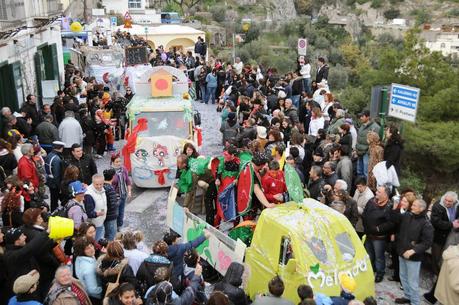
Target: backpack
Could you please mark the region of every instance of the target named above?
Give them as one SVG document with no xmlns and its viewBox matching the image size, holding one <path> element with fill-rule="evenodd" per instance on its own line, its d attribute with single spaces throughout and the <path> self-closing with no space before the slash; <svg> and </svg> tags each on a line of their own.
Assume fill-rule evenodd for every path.
<svg viewBox="0 0 459 305">
<path fill-rule="evenodd" d="M 68 218 L 68 213 L 71 208 L 77 205 L 78 204 L 74 201 L 70 201 L 64 206 L 60 206 L 51 213 L 51 216 L 56 216 L 66 218 Z"/>
</svg>

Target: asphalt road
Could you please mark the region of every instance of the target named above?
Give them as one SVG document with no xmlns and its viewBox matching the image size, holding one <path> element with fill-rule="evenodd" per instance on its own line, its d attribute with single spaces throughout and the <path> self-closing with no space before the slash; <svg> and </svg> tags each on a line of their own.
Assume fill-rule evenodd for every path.
<svg viewBox="0 0 459 305">
<path fill-rule="evenodd" d="M 167 197 L 169 188 L 153 189 L 144 189 L 133 187 L 133 196 L 127 205 L 125 219 L 125 229 L 140 230 L 144 232 L 146 245 L 151 245 L 162 237 L 168 230 L 166 223 Z M 200 153 L 206 156 L 215 156 L 220 154 L 222 150 L 220 127 L 220 113 L 216 113 L 216 105 L 209 105 L 193 102 L 193 107 L 201 113 L 203 136 L 203 146 Z M 378 305 L 390 305 L 394 304 L 394 298 L 403 296 L 403 292 L 400 288 L 400 284 L 395 282 L 391 282 L 387 280 L 388 276 L 392 275 L 392 271 L 388 270 L 384 281 L 380 283 L 376 284 L 376 293 Z M 428 270 L 423 270 L 421 274 L 421 300 L 424 292 L 431 287 L 433 280 L 432 274 Z M 96 161 L 99 171 L 101 171 L 109 167 L 109 157 L 107 154 L 104 158 Z M 121 141 L 116 143 L 117 149 L 120 149 L 124 143 Z M 429 303 L 422 301 L 421 305 L 426 305 Z"/>
</svg>

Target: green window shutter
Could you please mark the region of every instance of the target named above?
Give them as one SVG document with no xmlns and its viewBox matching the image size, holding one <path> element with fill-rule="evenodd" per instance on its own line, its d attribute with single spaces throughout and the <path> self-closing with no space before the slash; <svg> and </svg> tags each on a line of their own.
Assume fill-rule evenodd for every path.
<svg viewBox="0 0 459 305">
<path fill-rule="evenodd" d="M 42 57 L 41 50 L 37 50 L 37 51 L 34 56 L 34 61 L 36 78 L 37 86 L 37 97 L 40 105 L 42 105 L 42 89 L 41 82 L 44 78 L 43 58 Z"/>
<path fill-rule="evenodd" d="M 60 75 L 59 66 L 58 56 L 57 47 L 55 43 L 51 45 L 50 46 L 52 60 L 53 72 L 53 79 L 59 81 L 59 85 L 60 87 L 60 82 L 59 73 Z"/>
</svg>

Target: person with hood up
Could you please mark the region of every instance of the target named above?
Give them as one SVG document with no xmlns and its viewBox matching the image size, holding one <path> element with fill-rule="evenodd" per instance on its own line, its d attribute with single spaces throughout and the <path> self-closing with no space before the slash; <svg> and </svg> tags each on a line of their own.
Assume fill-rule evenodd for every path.
<svg viewBox="0 0 459 305">
<path fill-rule="evenodd" d="M 222 133 L 222 144 L 225 146 L 228 141 L 236 138 L 238 134 L 240 127 L 239 123 L 237 122 L 236 113 L 232 112 L 230 112 L 226 121 L 223 121 L 220 128 L 220 132 Z"/>
<path fill-rule="evenodd" d="M 272 160 L 269 164 L 269 169 L 267 173 L 262 177 L 262 187 L 264 191 L 266 198 L 269 202 L 272 202 L 277 204 L 281 203 L 286 202 L 287 189 L 284 174 L 280 169 L 278 161 Z"/>
<path fill-rule="evenodd" d="M 244 266 L 241 264 L 236 262 L 232 262 L 226 272 L 226 273 L 221 282 L 218 282 L 214 287 L 214 291 L 221 291 L 225 293 L 228 297 L 232 304 L 243 305 L 248 305 L 247 297 L 243 289 L 240 288 L 243 282 Z"/>
<path fill-rule="evenodd" d="M 184 257 L 184 271 L 182 279 L 182 284 L 183 290 L 190 286 L 195 276 L 196 268 L 199 263 L 200 258 L 199 255 L 195 249 L 190 249 L 185 252 Z M 205 283 L 203 278 L 201 274 L 200 278 L 200 282 L 198 287 L 195 293 L 195 299 L 194 304 L 205 304 L 207 301 L 207 297 L 205 291 Z"/>
<path fill-rule="evenodd" d="M 399 256 L 400 274 L 401 283 L 404 289 L 404 297 L 394 299 L 396 304 L 404 304 L 421 305 L 419 292 L 420 290 L 419 283 L 421 262 L 425 252 L 431 247 L 433 240 L 434 230 L 426 215 L 427 205 L 425 201 L 421 199 L 416 199 L 412 204 L 410 213 L 405 213 L 401 214 L 396 211 L 397 206 L 395 204 L 391 214 L 392 221 L 399 226 L 396 235 L 396 248 Z"/>
</svg>

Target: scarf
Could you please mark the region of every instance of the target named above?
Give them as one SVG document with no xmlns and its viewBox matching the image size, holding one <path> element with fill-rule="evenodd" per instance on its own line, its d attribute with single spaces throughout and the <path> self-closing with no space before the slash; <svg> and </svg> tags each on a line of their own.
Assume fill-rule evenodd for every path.
<svg viewBox="0 0 459 305">
<path fill-rule="evenodd" d="M 81 289 L 74 283 L 72 283 L 71 288 L 71 290 L 75 295 L 79 301 L 81 305 L 88 305 L 86 301 L 86 297 L 85 292 Z"/>
<path fill-rule="evenodd" d="M 123 169 L 123 167 L 121 167 L 116 170 L 116 174 L 118 178 L 118 190 L 120 197 L 126 194 L 127 192 L 127 188 L 126 181 Z"/>
</svg>

